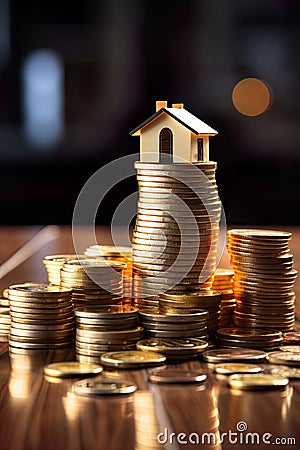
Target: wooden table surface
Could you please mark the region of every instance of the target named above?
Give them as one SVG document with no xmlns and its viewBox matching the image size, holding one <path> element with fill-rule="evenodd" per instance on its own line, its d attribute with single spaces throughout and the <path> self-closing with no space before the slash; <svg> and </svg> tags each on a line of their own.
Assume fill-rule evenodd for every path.
<svg viewBox="0 0 300 450">
<path fill-rule="evenodd" d="M 204 384 L 178 385 L 162 385 L 148 383 L 147 370 L 116 371 L 104 371 L 106 376 L 133 381 L 139 386 L 136 393 L 128 396 L 100 397 L 77 397 L 72 391 L 73 380 L 46 380 L 43 375 L 43 365 L 54 361 L 73 360 L 75 356 L 72 349 L 56 351 L 34 351 L 29 355 L 16 355 L 11 359 L 5 343 L 0 348 L 0 450 L 102 450 L 135 449 L 224 448 L 271 448 L 262 439 L 271 442 L 282 442 L 276 448 L 300 448 L 300 381 L 291 381 L 288 387 L 281 391 L 245 392 L 230 390 L 226 384 L 226 378 L 218 378 L 212 371 L 212 366 L 198 360 L 170 366 L 175 369 L 181 368 L 200 369 L 209 376 Z M 0 290 L 15 282 L 46 281 L 46 273 L 42 264 L 43 255 L 73 252 L 71 230 L 67 227 L 60 228 L 50 227 L 33 246 L 26 247 L 25 252 L 17 254 L 13 262 L 16 267 L 11 271 L 5 264 L 1 267 L 8 273 L 0 280 Z M 0 263 L 2 264 L 38 233 L 41 227 L 0 229 Z M 300 269 L 300 229 L 294 228 L 290 248 L 294 254 L 295 268 Z M 238 433 L 226 438 L 223 444 L 208 444 L 209 436 L 202 437 L 202 433 Z M 241 436 L 245 436 L 247 432 L 255 432 L 254 443 L 260 438 L 260 446 L 241 443 Z M 101 227 L 98 231 L 98 243 L 110 243 L 110 236 L 107 229 Z M 167 436 L 165 447 L 157 444 L 157 435 L 162 432 L 161 441 Z M 228 266 L 228 254 L 222 258 L 222 266 Z M 296 445 L 287 444 L 287 438 L 296 438 Z M 203 445 L 193 444 L 197 438 L 205 440 Z M 238 422 L 245 422 L 248 431 L 242 433 L 242 425 Z M 295 286 L 300 296 L 299 281 Z M 189 443 L 178 443 L 178 439 Z M 25 262 L 20 261 L 29 255 Z M 84 243 L 84 228 L 82 234 Z"/>
</svg>

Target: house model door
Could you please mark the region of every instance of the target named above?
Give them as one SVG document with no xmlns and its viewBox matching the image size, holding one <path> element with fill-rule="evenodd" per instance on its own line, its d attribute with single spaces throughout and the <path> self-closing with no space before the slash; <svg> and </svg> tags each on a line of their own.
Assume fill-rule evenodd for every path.
<svg viewBox="0 0 300 450">
<path fill-rule="evenodd" d="M 173 135 L 172 131 L 168 128 L 164 128 L 160 131 L 159 140 L 159 162 L 164 163 L 172 163 L 173 161 Z"/>
</svg>

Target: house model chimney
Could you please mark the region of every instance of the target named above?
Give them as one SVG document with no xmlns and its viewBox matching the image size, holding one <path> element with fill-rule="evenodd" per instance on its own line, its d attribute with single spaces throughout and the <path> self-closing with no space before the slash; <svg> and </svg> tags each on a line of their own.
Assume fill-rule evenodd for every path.
<svg viewBox="0 0 300 450">
<path fill-rule="evenodd" d="M 167 101 L 156 101 L 156 112 L 160 110 L 162 108 L 167 108 Z"/>
<path fill-rule="evenodd" d="M 182 103 L 174 103 L 173 105 L 172 103 L 172 108 L 184 109 L 182 108 L 184 108 L 184 104 Z"/>
</svg>

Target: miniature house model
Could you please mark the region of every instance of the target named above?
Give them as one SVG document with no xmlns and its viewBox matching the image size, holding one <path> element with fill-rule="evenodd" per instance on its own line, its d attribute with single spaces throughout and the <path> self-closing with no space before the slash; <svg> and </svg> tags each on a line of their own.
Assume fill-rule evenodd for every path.
<svg viewBox="0 0 300 450">
<path fill-rule="evenodd" d="M 140 162 L 155 162 L 160 163 L 183 162 L 183 160 L 190 163 L 203 162 L 209 161 L 209 136 L 215 136 L 217 132 L 185 109 L 181 103 L 177 104 L 173 104 L 171 108 L 167 108 L 167 101 L 156 101 L 156 113 L 147 119 L 130 133 L 133 136 L 140 136 Z"/>
</svg>

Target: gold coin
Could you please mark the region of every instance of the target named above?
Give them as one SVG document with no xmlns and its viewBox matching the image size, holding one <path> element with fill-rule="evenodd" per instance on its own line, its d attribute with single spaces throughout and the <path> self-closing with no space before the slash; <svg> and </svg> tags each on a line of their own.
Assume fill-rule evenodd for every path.
<svg viewBox="0 0 300 450">
<path fill-rule="evenodd" d="M 157 353 L 146 352 L 138 351 L 122 351 L 120 352 L 113 352 L 107 353 L 101 356 L 101 362 L 104 366 L 124 369 L 127 368 L 150 367 L 150 366 L 161 365 L 165 363 L 166 359 L 164 355 Z"/>
<path fill-rule="evenodd" d="M 97 365 L 93 364 L 83 364 L 73 361 L 71 362 L 65 362 L 53 363 L 48 365 L 44 367 L 44 374 L 48 376 L 55 377 L 62 377 L 62 378 L 83 376 L 94 375 L 101 373 L 103 369 L 102 366 Z"/>
<path fill-rule="evenodd" d="M 98 380 L 90 380 L 92 379 L 78 381 L 73 385 L 73 389 L 76 394 L 81 395 L 109 395 L 130 394 L 136 391 L 137 387 L 135 384 L 128 381 L 115 379 L 110 379 L 102 378 Z"/>
<path fill-rule="evenodd" d="M 257 390 L 274 389 L 283 388 L 288 385 L 289 379 L 285 377 L 279 375 L 265 374 L 253 374 L 249 375 L 243 374 L 235 374 L 228 377 L 228 385 L 232 388 L 242 390 Z"/>
<path fill-rule="evenodd" d="M 221 363 L 223 364 L 218 364 L 214 367 L 214 371 L 217 373 L 221 374 L 228 375 L 236 373 L 258 373 L 262 371 L 262 367 L 260 366 L 247 364 L 237 363 Z"/>
</svg>

